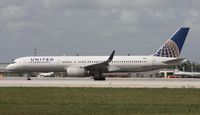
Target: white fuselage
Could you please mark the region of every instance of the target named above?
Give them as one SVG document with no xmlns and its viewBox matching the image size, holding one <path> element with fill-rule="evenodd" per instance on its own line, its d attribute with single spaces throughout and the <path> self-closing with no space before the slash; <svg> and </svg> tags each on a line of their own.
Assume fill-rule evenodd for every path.
<svg viewBox="0 0 200 115">
<path fill-rule="evenodd" d="M 8 65 L 7 68 L 8 69 L 12 71 L 21 72 L 57 72 L 66 71 L 68 68 L 73 67 L 80 67 L 80 68 L 94 64 L 102 63 L 103 62 L 107 60 L 109 56 L 34 56 L 32 57 L 25 57 L 19 58 L 13 61 L 13 63 Z M 173 65 L 177 65 L 181 63 L 173 64 L 169 64 L 163 63 L 163 62 L 172 60 L 177 58 L 160 57 L 154 56 L 114 56 L 113 60 L 109 63 L 108 70 L 107 72 L 137 72 L 148 71 L 167 67 Z"/>
<path fill-rule="evenodd" d="M 190 72 L 178 71 L 179 72 L 175 72 L 174 75 L 178 76 L 182 76 L 185 77 L 183 76 L 188 77 L 200 77 L 200 72 Z"/>
</svg>

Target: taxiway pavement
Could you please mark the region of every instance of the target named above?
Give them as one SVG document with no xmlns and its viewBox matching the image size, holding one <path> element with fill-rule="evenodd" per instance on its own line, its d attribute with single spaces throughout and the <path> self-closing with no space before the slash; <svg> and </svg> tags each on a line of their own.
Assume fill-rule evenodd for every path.
<svg viewBox="0 0 200 115">
<path fill-rule="evenodd" d="M 107 78 L 106 81 L 95 81 L 92 79 L 88 77 L 82 78 L 69 77 L 61 78 L 55 77 L 57 78 L 32 78 L 32 80 L 26 80 L 26 78 L 24 77 L 5 77 L 0 79 L 0 87 L 98 87 L 117 88 L 200 88 L 200 79 L 188 78 L 183 79 L 181 78 L 172 79 L 156 78 Z"/>
</svg>

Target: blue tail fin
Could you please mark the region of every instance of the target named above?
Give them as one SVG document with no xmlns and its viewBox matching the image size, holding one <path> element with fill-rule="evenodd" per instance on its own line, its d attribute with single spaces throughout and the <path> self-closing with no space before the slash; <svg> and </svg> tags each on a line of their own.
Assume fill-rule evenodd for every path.
<svg viewBox="0 0 200 115">
<path fill-rule="evenodd" d="M 171 57 L 178 58 L 180 54 L 184 43 L 188 33 L 189 29 L 189 27 L 183 27 L 176 31 L 175 34 L 163 44 L 161 48 L 154 53 L 153 56 L 164 57 Z"/>
</svg>

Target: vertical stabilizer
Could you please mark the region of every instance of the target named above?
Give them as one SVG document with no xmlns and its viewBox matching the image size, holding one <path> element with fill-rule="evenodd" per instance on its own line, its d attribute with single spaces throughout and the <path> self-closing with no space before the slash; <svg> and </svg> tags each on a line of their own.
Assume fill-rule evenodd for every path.
<svg viewBox="0 0 200 115">
<path fill-rule="evenodd" d="M 163 44 L 161 48 L 154 53 L 153 56 L 164 57 L 169 57 L 178 58 L 180 54 L 186 38 L 189 30 L 189 27 L 183 27 L 181 28 L 175 32 L 175 34 Z"/>
</svg>

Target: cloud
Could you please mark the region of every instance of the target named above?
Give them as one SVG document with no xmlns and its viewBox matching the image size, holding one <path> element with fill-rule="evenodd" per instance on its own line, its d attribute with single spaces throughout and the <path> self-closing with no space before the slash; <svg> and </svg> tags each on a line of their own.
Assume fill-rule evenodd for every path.
<svg viewBox="0 0 200 115">
<path fill-rule="evenodd" d="M 199 35 L 200 24 L 198 23 L 200 19 L 199 8 L 200 0 L 119 0 L 44 0 L 1 0 L 0 7 L 0 51 L 0 61 L 9 61 L 10 59 L 22 56 L 33 55 L 34 49 L 37 46 L 39 55 L 63 55 L 61 54 L 73 55 L 77 53 L 84 55 L 105 55 L 110 53 L 114 49 L 116 49 L 118 54 L 127 54 L 142 55 L 140 54 L 148 55 L 152 53 L 163 44 L 163 42 L 181 26 L 190 26 L 191 30 L 182 53 L 182 56 L 198 62 L 198 55 L 193 53 L 193 49 L 200 49 L 198 37 Z"/>
</svg>

